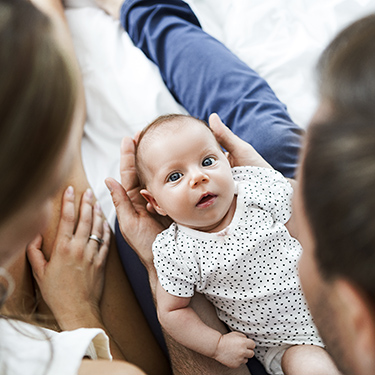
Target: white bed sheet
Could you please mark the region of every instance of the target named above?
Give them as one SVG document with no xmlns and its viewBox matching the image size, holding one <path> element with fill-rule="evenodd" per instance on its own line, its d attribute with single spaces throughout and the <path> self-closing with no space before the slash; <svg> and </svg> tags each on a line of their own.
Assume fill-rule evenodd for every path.
<svg viewBox="0 0 375 375">
<path fill-rule="evenodd" d="M 141 51 L 135 47 L 119 23 L 97 8 L 93 0 L 66 0 L 67 9 L 66 13 L 73 38 L 85 85 L 88 114 L 82 146 L 83 163 L 90 183 L 112 227 L 115 219 L 115 211 L 103 180 L 109 176 L 119 179 L 119 157 L 121 138 L 126 135 L 133 135 L 160 114 L 176 112 L 183 113 L 187 112 L 173 98 L 165 86 L 155 65 L 145 57 Z M 338 31 L 357 18 L 375 11 L 375 1 L 370 0 L 188 0 L 205 30 L 223 43 L 267 80 L 278 96 L 287 106 L 293 120 L 302 127 L 306 127 L 317 104 L 317 96 L 314 81 L 315 64 L 322 50 Z"/>
</svg>

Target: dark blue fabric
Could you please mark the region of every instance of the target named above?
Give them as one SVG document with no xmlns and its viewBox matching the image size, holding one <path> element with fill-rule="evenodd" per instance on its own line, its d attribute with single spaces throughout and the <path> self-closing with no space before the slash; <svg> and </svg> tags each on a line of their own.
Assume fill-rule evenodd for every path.
<svg viewBox="0 0 375 375">
<path fill-rule="evenodd" d="M 198 20 L 187 4 L 178 0 L 155 1 L 151 0 L 127 0 L 122 6 L 120 20 L 136 46 L 140 48 L 158 67 L 165 83 L 178 102 L 184 106 L 190 114 L 206 121 L 212 112 L 217 112 L 225 123 L 231 128 L 233 132 L 248 142 L 275 168 L 288 177 L 293 177 L 296 169 L 301 140 L 303 132 L 290 118 L 285 105 L 280 102 L 266 81 L 233 54 L 221 43 L 202 31 Z"/>
<path fill-rule="evenodd" d="M 123 237 L 119 228 L 118 220 L 116 218 L 115 227 L 115 234 L 116 242 L 119 254 L 126 274 L 147 321 L 156 339 L 166 356 L 168 357 L 168 351 L 164 339 L 160 324 L 158 320 L 156 311 L 148 279 L 148 274 L 146 269 L 135 252 L 127 243 Z"/>
</svg>

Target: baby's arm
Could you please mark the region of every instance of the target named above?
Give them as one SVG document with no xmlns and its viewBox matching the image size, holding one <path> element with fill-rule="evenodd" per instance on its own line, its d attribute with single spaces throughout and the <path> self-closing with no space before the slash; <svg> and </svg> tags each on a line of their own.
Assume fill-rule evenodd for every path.
<svg viewBox="0 0 375 375">
<path fill-rule="evenodd" d="M 158 281 L 156 289 L 156 293 L 158 316 L 161 323 L 164 328 L 176 341 L 189 348 L 204 355 L 215 359 L 225 365 L 232 368 L 236 368 L 247 362 L 249 358 L 253 357 L 255 344 L 253 340 L 247 338 L 243 333 L 235 332 L 231 332 L 224 335 L 206 325 L 189 305 L 191 298 L 174 296 L 166 292 Z"/>
</svg>

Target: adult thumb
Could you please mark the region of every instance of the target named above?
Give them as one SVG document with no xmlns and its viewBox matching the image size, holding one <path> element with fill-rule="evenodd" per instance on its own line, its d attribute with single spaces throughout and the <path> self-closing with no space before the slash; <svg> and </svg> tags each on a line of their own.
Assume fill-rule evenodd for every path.
<svg viewBox="0 0 375 375">
<path fill-rule="evenodd" d="M 123 186 L 119 182 L 112 178 L 108 178 L 104 181 L 107 187 L 111 194 L 112 199 L 117 215 L 117 217 L 120 223 L 124 220 L 125 221 L 131 216 L 132 216 L 134 212 L 134 208 Z"/>
<path fill-rule="evenodd" d="M 212 113 L 209 118 L 209 124 L 212 131 L 217 140 L 223 148 L 227 150 L 229 153 L 233 153 L 235 151 L 239 141 L 238 137 L 222 122 L 218 114 Z"/>
</svg>

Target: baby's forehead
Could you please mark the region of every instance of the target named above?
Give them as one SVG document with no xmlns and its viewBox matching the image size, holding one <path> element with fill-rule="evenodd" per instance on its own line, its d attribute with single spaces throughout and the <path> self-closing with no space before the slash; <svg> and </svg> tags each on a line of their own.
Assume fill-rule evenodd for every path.
<svg viewBox="0 0 375 375">
<path fill-rule="evenodd" d="M 220 147 L 210 128 L 202 121 L 192 118 L 181 117 L 177 119 L 166 121 L 148 129 L 143 135 L 138 145 L 137 156 L 137 165 L 145 172 L 152 166 L 158 163 L 159 155 L 166 155 L 163 151 L 170 144 L 176 144 L 176 142 L 182 145 L 181 150 L 190 151 L 196 153 L 198 147 L 202 147 L 202 151 L 215 148 L 221 151 Z M 199 146 L 203 144 L 208 147 Z M 187 142 L 186 138 L 190 139 Z M 172 157 L 171 153 L 168 154 Z"/>
<path fill-rule="evenodd" d="M 176 142 L 180 143 L 183 142 L 182 148 L 186 150 L 191 149 L 191 152 L 196 153 L 196 147 L 202 147 L 202 152 L 216 148 L 221 152 L 221 148 L 208 125 L 201 121 L 193 118 L 185 117 L 175 119 L 166 121 L 146 129 L 146 131 L 142 136 L 137 148 L 136 157 L 136 166 L 141 179 L 146 185 L 154 175 L 160 166 L 160 161 L 157 155 L 162 155 L 167 158 L 164 151 L 169 141 L 172 142 L 177 139 L 175 137 L 182 137 Z M 198 139 L 195 141 L 182 142 L 187 138 L 187 131 Z M 208 146 L 207 148 L 197 145 L 202 143 Z M 172 154 L 166 153 L 170 156 Z"/>
<path fill-rule="evenodd" d="M 189 130 L 195 127 L 201 128 L 203 130 L 199 134 L 200 139 L 203 137 L 208 139 L 211 137 L 216 141 L 214 136 L 210 129 L 204 122 L 197 119 L 191 118 L 183 118 L 185 117 L 167 121 L 163 123 L 159 124 L 155 127 L 149 129 L 144 135 L 142 139 L 142 144 L 144 141 L 144 145 L 156 142 L 160 138 L 164 139 L 169 136 L 173 136 L 175 137 L 180 135 L 183 137 L 181 130 Z"/>
</svg>

